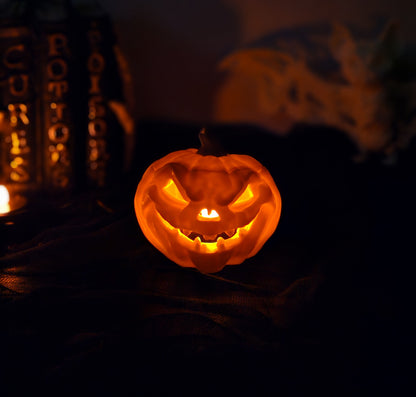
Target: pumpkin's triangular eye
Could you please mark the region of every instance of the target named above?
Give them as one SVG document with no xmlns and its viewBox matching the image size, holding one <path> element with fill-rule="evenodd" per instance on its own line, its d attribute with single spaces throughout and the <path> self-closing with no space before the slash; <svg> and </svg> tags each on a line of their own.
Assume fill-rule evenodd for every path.
<svg viewBox="0 0 416 397">
<path fill-rule="evenodd" d="M 181 204 L 186 205 L 188 204 L 188 201 L 186 200 L 173 179 L 169 179 L 169 180 L 166 185 L 162 188 L 169 198 Z"/>
<path fill-rule="evenodd" d="M 243 207 L 249 204 L 252 200 L 254 196 L 254 194 L 252 190 L 250 183 L 246 188 L 237 198 L 237 199 L 232 202 L 230 206 L 233 207 Z"/>
</svg>

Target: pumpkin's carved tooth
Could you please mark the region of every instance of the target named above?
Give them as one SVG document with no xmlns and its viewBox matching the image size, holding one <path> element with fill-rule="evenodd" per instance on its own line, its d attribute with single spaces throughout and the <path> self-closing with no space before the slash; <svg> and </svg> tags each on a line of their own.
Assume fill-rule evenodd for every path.
<svg viewBox="0 0 416 397">
<path fill-rule="evenodd" d="M 240 228 L 239 231 L 239 235 L 240 237 L 244 237 L 248 234 L 248 230 L 245 228 Z"/>
<path fill-rule="evenodd" d="M 195 248 L 198 250 L 202 249 L 201 248 L 201 239 L 198 235 L 194 240 Z"/>
<path fill-rule="evenodd" d="M 206 242 L 215 242 L 217 239 L 217 234 L 209 235 L 205 235 L 205 234 L 201 237 L 203 237 L 203 241 Z"/>
<path fill-rule="evenodd" d="M 223 233 L 217 234 L 217 240 L 220 236 L 221 237 L 225 240 L 229 238 L 229 237 L 225 232 L 221 232 Z"/>
<path fill-rule="evenodd" d="M 236 229 L 232 229 L 225 232 L 225 233 L 228 237 L 229 238 L 233 236 L 236 232 Z"/>
<path fill-rule="evenodd" d="M 193 232 L 191 232 L 187 237 L 192 240 L 196 240 L 195 239 L 198 235 L 197 233 Z"/>
<path fill-rule="evenodd" d="M 218 237 L 217 243 L 217 247 L 219 251 L 221 251 L 225 249 L 225 245 L 224 238 L 220 236 L 221 237 Z"/>
</svg>

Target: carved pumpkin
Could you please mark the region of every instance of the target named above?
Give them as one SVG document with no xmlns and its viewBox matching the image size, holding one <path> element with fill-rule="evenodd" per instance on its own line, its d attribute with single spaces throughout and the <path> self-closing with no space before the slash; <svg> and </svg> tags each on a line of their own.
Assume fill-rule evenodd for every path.
<svg viewBox="0 0 416 397">
<path fill-rule="evenodd" d="M 137 219 L 144 234 L 153 245 L 171 260 L 184 267 L 195 267 L 205 274 L 219 271 L 226 265 L 239 264 L 256 254 L 276 229 L 280 217 L 281 207 L 281 199 L 280 194 L 269 172 L 255 159 L 247 155 L 213 155 L 201 148 L 176 151 L 154 162 L 145 172 L 138 186 L 134 202 Z"/>
</svg>

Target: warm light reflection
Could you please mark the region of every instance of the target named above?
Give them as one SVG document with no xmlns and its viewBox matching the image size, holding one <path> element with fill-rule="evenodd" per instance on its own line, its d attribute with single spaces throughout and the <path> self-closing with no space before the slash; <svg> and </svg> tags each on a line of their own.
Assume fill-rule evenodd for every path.
<svg viewBox="0 0 416 397">
<path fill-rule="evenodd" d="M 11 114 L 10 119 L 11 124 L 14 126 L 16 125 L 19 119 L 26 125 L 29 125 L 30 122 L 28 116 L 27 118 L 27 113 L 28 109 L 26 105 L 21 103 L 19 104 L 10 104 L 8 105 L 8 109 Z"/>
<path fill-rule="evenodd" d="M 171 178 L 163 188 L 163 190 L 170 198 L 175 200 L 182 204 L 187 205 L 188 203 L 180 192 L 174 181 Z"/>
<path fill-rule="evenodd" d="M 281 207 L 281 197 L 270 173 L 255 159 L 247 155 L 228 154 L 222 155 L 202 142 L 201 150 L 194 149 L 182 150 L 170 153 L 150 165 L 139 182 L 134 200 L 134 208 L 140 228 L 146 238 L 169 259 L 183 267 L 195 267 L 203 273 L 214 273 L 220 271 L 225 265 L 237 265 L 256 254 L 276 229 L 280 217 Z"/>
<path fill-rule="evenodd" d="M 247 225 L 236 229 L 234 234 L 230 237 L 226 239 L 218 235 L 215 241 L 210 242 L 202 241 L 200 237 L 191 238 L 187 236 L 179 229 L 173 226 L 158 213 L 157 214 L 159 219 L 165 227 L 165 228 L 178 237 L 180 243 L 186 247 L 191 251 L 200 253 L 201 254 L 212 254 L 229 250 L 240 244 L 240 239 L 245 239 L 253 225 L 253 224 L 257 219 L 258 215 Z"/>
<path fill-rule="evenodd" d="M 7 189 L 4 185 L 0 185 L 0 214 L 4 214 L 10 212 L 10 203 L 9 205 L 10 198 L 9 193 Z"/>
<path fill-rule="evenodd" d="M 208 210 L 207 208 L 203 208 L 198 215 L 198 219 L 201 220 L 220 220 L 219 214 L 218 214 L 216 210 L 214 210 L 214 209 L 208 212 Z"/>
<path fill-rule="evenodd" d="M 251 201 L 254 196 L 253 192 L 250 185 L 248 185 L 246 189 L 243 192 L 231 205 L 231 207 L 235 206 L 237 207 L 239 206 L 243 206 L 251 202 Z"/>
</svg>

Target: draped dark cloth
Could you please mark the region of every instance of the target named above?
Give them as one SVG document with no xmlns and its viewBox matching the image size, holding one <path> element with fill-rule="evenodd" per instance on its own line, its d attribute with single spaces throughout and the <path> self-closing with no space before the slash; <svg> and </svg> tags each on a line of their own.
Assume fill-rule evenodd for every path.
<svg viewBox="0 0 416 397">
<path fill-rule="evenodd" d="M 392 166 L 372 157 L 358 163 L 353 161 L 354 148 L 339 132 L 302 127 L 284 139 L 246 126 L 217 128 L 225 146 L 235 146 L 237 152 L 251 154 L 269 168 L 282 195 L 282 218 L 275 233 L 256 256 L 237 266 L 228 266 L 219 273 L 209 275 L 174 264 L 157 251 L 144 237 L 137 224 L 133 207 L 134 192 L 145 166 L 168 151 L 189 147 L 197 131 L 193 126 L 153 125 L 142 125 L 144 139 L 140 140 L 134 172 L 121 179 L 118 185 L 100 191 L 75 193 L 70 199 L 40 204 L 34 210 L 15 219 L 15 225 L 2 226 L 2 255 L 0 261 L 0 389 L 7 395 L 19 395 L 37 390 L 58 395 L 192 395 L 196 394 L 237 395 L 275 395 L 288 390 L 294 395 L 310 392 L 325 391 L 337 395 L 403 395 L 409 370 L 403 365 L 405 353 L 414 342 L 409 328 L 414 274 L 415 152 L 411 146 Z"/>
</svg>

